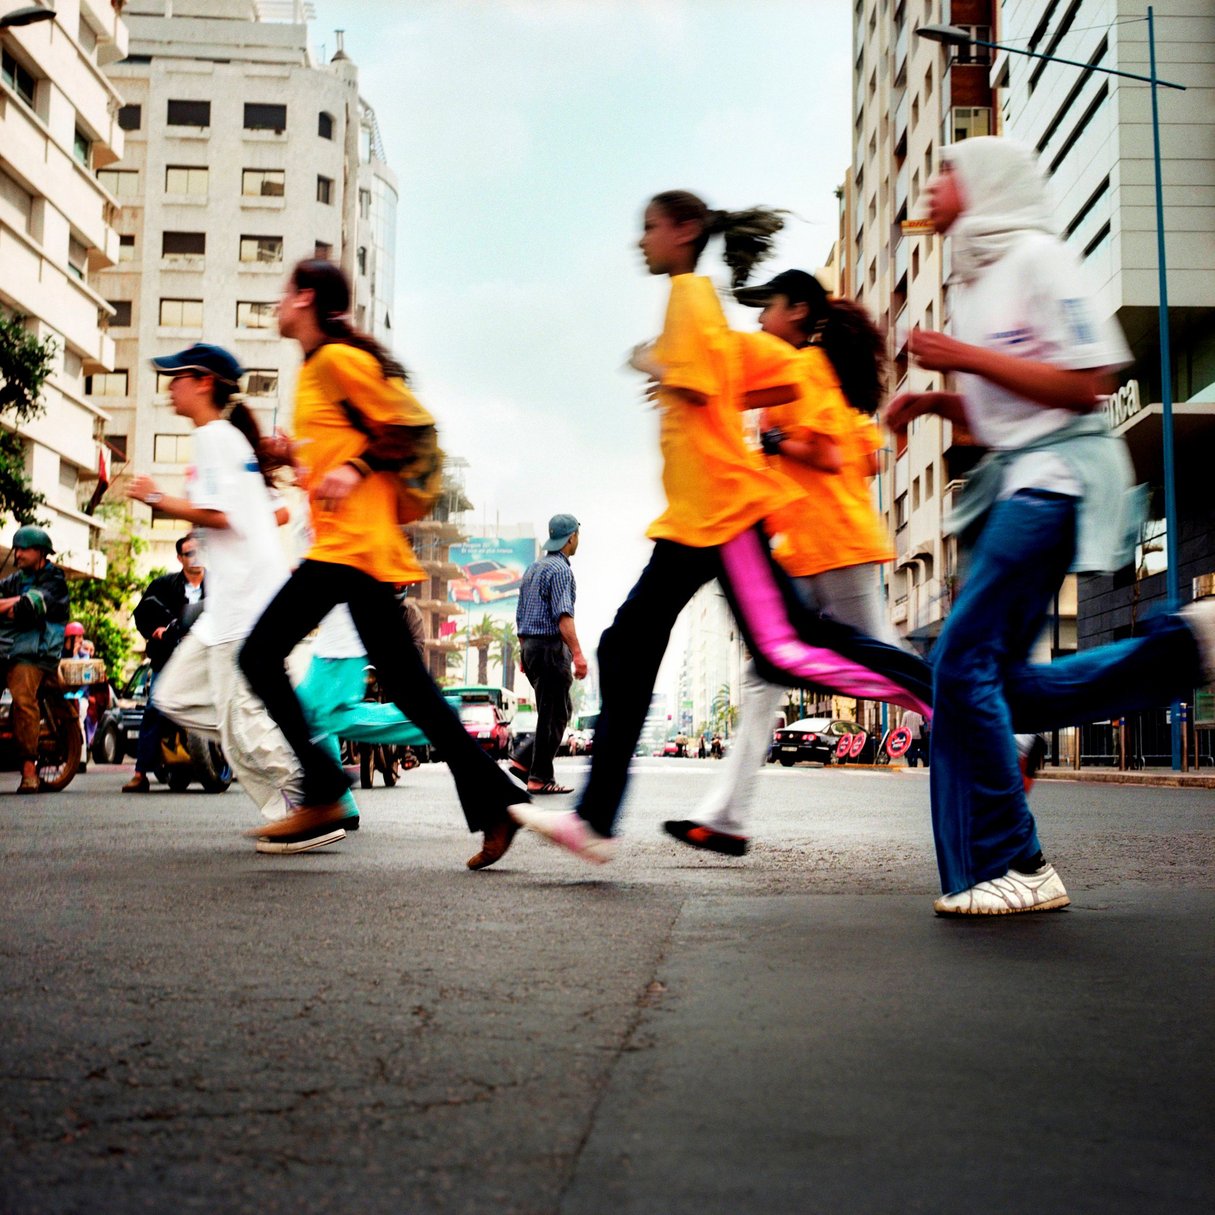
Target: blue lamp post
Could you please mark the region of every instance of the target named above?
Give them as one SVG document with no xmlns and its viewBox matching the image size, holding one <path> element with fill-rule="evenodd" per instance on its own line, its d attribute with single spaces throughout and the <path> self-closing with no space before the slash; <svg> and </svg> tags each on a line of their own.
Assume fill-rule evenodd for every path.
<svg viewBox="0 0 1215 1215">
<path fill-rule="evenodd" d="M 1149 5 L 1146 12 L 1151 75 L 1146 76 L 1068 59 L 974 38 L 966 30 L 950 25 L 925 25 L 914 30 L 917 36 L 951 47 L 980 46 L 1041 60 L 1069 65 L 1083 70 L 1143 82 L 1150 85 L 1153 140 L 1158 271 L 1160 362 L 1162 409 L 1162 443 L 1166 536 L 1166 591 L 1169 610 L 1175 610 L 1180 606 L 1172 385 L 1159 117 L 1157 91 L 1160 86 L 1184 91 L 1186 86 L 1160 79 L 1156 73 L 1156 56 L 1153 7 Z M 1172 761 L 1175 770 L 1181 767 L 1181 713 L 1179 704 L 1173 704 L 1171 713 Z"/>
</svg>

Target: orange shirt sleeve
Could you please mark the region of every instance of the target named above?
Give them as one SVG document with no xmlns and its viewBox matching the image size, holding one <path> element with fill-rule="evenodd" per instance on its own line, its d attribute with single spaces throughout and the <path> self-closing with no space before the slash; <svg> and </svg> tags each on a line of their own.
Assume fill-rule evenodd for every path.
<svg viewBox="0 0 1215 1215">
<path fill-rule="evenodd" d="M 708 280 L 692 275 L 681 275 L 671 279 L 671 290 L 663 330 L 656 344 L 654 356 L 663 369 L 661 380 L 663 387 L 689 390 L 707 397 L 719 396 L 723 388 L 708 345 L 715 329 L 725 330 L 724 317 Z"/>
</svg>

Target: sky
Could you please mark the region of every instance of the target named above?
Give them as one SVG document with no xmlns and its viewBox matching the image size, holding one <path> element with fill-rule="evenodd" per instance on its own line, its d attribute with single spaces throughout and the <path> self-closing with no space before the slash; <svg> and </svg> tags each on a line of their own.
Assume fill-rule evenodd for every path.
<svg viewBox="0 0 1215 1215">
<path fill-rule="evenodd" d="M 794 211 L 772 260 L 759 266 L 754 282 L 792 265 L 814 270 L 826 263 L 839 220 L 835 193 L 850 161 L 851 103 L 850 5 L 844 0 L 315 0 L 314 47 L 332 56 L 335 29 L 345 29 L 345 50 L 360 69 L 360 91 L 375 109 L 399 191 L 394 332 L 418 396 L 437 418 L 444 450 L 467 460 L 466 483 L 478 525 L 532 523 L 543 540 L 551 514 L 571 512 L 582 522 L 576 619 L 584 649 L 592 649 L 650 555 L 645 528 L 662 510 L 657 416 L 642 397 L 640 377 L 623 366 L 631 346 L 657 335 L 666 301 L 666 279 L 649 277 L 636 247 L 645 202 L 664 189 L 692 189 L 713 208 L 736 209 L 761 203 Z M 716 241 L 701 260 L 700 271 L 726 281 Z M 756 313 L 730 306 L 739 327 L 755 327 Z"/>
</svg>

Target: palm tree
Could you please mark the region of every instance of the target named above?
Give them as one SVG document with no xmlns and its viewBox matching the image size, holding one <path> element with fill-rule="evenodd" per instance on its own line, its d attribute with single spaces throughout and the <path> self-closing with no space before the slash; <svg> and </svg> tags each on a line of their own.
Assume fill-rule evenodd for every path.
<svg viewBox="0 0 1215 1215">
<path fill-rule="evenodd" d="M 493 641 L 500 646 L 501 676 L 502 686 L 509 691 L 514 691 L 517 664 L 516 657 L 521 651 L 513 620 L 508 619 L 500 619 L 493 628 Z"/>
</svg>

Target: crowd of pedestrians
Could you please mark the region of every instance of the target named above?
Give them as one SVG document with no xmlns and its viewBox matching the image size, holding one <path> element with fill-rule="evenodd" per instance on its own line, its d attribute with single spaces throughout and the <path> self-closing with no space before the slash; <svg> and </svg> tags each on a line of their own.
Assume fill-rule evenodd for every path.
<svg viewBox="0 0 1215 1215">
<path fill-rule="evenodd" d="M 146 790 L 159 715 L 217 739 L 263 821 L 249 831 L 259 852 L 299 852 L 338 842 L 360 822 L 332 736 L 433 743 L 449 765 L 469 831 L 483 836 L 470 869 L 498 862 L 522 825 L 596 865 L 612 859 L 625 786 L 672 627 L 697 588 L 717 580 L 749 650 L 743 725 L 694 818 L 666 822 L 667 833 L 694 847 L 741 856 L 748 848 L 747 808 L 783 686 L 807 685 L 901 706 L 916 758 L 930 763 L 930 799 L 942 893 L 933 906 L 940 915 L 998 914 L 1058 908 L 1070 901 L 1029 810 L 1018 736 L 1165 703 L 1215 676 L 1215 600 L 1152 619 L 1134 638 L 1043 666 L 1028 657 L 1065 574 L 1120 568 L 1138 524 L 1128 456 L 1098 406 L 1130 356 L 1120 331 L 1098 311 L 1076 258 L 1054 232 L 1044 179 L 1033 152 L 1010 140 L 977 137 L 948 148 L 926 192 L 931 223 L 950 242 L 955 291 L 951 333 L 914 332 L 909 349 L 919 367 L 952 376 L 951 390 L 905 393 L 883 405 L 883 338 L 860 307 L 828 296 L 813 275 L 794 268 L 747 288 L 753 265 L 771 254 L 783 217 L 770 210 L 716 211 L 685 190 L 656 194 L 645 207 L 640 245 L 648 272 L 670 282 L 661 333 L 631 356 L 659 413 L 665 509 L 650 527 L 651 557 L 597 646 L 601 704 L 588 779 L 571 808 L 540 803 L 575 790 L 558 783 L 552 762 L 570 717 L 570 688 L 589 666 L 575 625 L 577 517 L 559 513 L 520 590 L 517 630 L 539 717 L 534 737 L 502 768 L 468 734 L 406 637 L 398 591 L 426 577 L 401 525 L 411 462 L 435 429 L 394 355 L 349 323 L 350 287 L 340 268 L 316 259 L 295 266 L 278 309 L 278 330 L 302 352 L 291 435 L 262 436 L 238 393 L 242 370 L 229 351 L 203 344 L 152 361 L 168 377 L 174 410 L 194 424 L 194 460 L 183 497 L 166 495 L 145 475 L 131 479 L 127 495 L 189 525 L 177 547 L 182 570 L 153 584 L 135 614 L 156 674 L 130 791 Z M 883 615 L 877 571 L 893 554 L 869 493 L 885 445 L 878 422 L 898 432 L 926 413 L 963 424 L 987 450 L 950 521 L 962 554 L 962 583 L 930 664 L 903 647 Z M 24 527 L 13 540 L 19 572 L 0 584 L 0 623 L 42 621 L 57 656 L 68 612 L 44 532 Z M 740 304 L 761 309 L 758 333 L 731 329 L 712 281 L 696 269 L 717 236 Z M 292 569 L 277 531 L 288 511 L 275 486 L 291 478 L 305 493 L 305 547 Z M 15 704 L 48 670 L 38 654 L 22 659 L 14 641 L 4 655 Z M 320 626 L 308 679 L 294 688 L 286 663 L 293 648 Z M 388 704 L 363 705 L 363 669 L 370 661 Z M 749 441 L 746 416 L 758 418 L 759 444 Z M 818 524 L 825 513 L 846 523 L 827 532 Z"/>
</svg>

